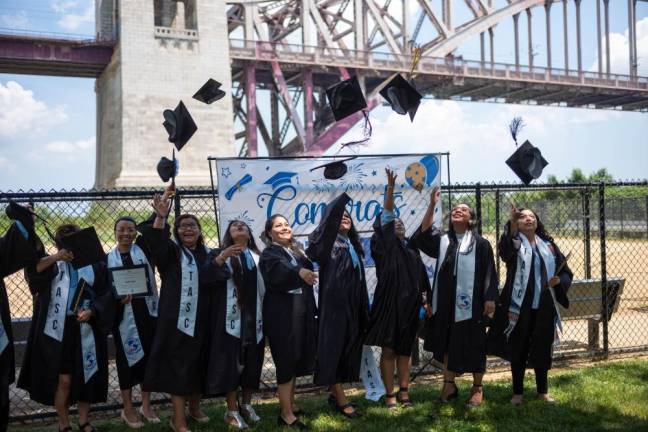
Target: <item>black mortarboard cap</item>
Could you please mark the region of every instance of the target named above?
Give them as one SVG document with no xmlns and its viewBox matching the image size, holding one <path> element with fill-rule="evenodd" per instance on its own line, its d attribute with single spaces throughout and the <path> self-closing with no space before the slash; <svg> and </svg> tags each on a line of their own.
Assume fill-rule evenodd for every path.
<svg viewBox="0 0 648 432">
<path fill-rule="evenodd" d="M 178 172 L 178 164 L 176 159 L 171 160 L 163 156 L 157 164 L 157 171 L 162 181 L 165 182 L 169 181 L 171 178 L 176 176 Z"/>
<path fill-rule="evenodd" d="M 61 245 L 65 248 L 69 250 L 74 254 L 74 258 L 71 263 L 74 268 L 78 269 L 105 259 L 105 254 L 94 227 L 89 227 L 66 236 L 61 239 Z"/>
<path fill-rule="evenodd" d="M 210 104 L 223 98 L 227 94 L 219 88 L 222 84 L 215 80 L 211 78 L 193 95 L 193 98 L 203 103 Z"/>
<path fill-rule="evenodd" d="M 312 168 L 310 171 L 321 168 L 324 168 L 324 176 L 326 179 L 333 180 L 339 179 L 347 173 L 348 168 L 345 162 L 355 159 L 358 156 L 353 156 L 345 159 L 331 162 Z"/>
<path fill-rule="evenodd" d="M 24 227 L 28 230 L 32 230 L 34 226 L 33 213 L 30 209 L 20 205 L 14 201 L 10 200 L 8 205 L 5 210 L 6 215 L 9 219 L 21 222 Z"/>
<path fill-rule="evenodd" d="M 522 181 L 524 184 L 528 185 L 531 181 L 540 177 L 544 168 L 548 163 L 542 156 L 540 150 L 536 147 L 535 147 L 527 140 L 520 146 L 516 150 L 506 161 L 506 163 Z"/>
<path fill-rule="evenodd" d="M 394 111 L 401 115 L 409 114 L 411 121 L 413 120 L 420 103 L 422 96 L 411 83 L 406 80 L 398 73 L 379 93 L 387 100 Z"/>
<path fill-rule="evenodd" d="M 357 77 L 353 76 L 347 80 L 341 82 L 330 87 L 326 91 L 327 97 L 335 119 L 337 121 L 368 107 L 359 83 Z"/>
<path fill-rule="evenodd" d="M 186 107 L 181 100 L 175 109 L 176 110 L 166 110 L 163 112 L 164 120 L 163 124 L 169 136 L 169 142 L 173 143 L 179 152 L 193 135 L 197 131 L 197 127 L 194 121 Z"/>
</svg>

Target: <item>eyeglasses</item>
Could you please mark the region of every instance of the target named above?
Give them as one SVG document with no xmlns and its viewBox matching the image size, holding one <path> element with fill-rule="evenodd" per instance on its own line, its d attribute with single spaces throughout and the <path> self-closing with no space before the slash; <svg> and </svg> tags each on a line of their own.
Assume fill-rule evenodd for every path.
<svg viewBox="0 0 648 432">
<path fill-rule="evenodd" d="M 189 224 L 180 224 L 178 227 L 179 230 L 196 230 L 199 228 L 197 224 L 193 223 Z"/>
</svg>

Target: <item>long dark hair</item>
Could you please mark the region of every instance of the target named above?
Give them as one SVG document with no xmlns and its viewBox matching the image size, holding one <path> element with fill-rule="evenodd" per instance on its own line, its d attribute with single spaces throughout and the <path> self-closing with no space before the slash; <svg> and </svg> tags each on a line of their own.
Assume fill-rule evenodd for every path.
<svg viewBox="0 0 648 432">
<path fill-rule="evenodd" d="M 240 310 L 244 310 L 246 292 L 243 288 L 243 270 L 241 264 L 241 259 L 239 255 L 238 259 L 233 259 L 229 261 L 232 268 L 232 278 L 236 289 L 237 303 Z M 237 220 L 231 220 L 226 229 L 222 244 L 223 249 L 224 249 L 233 245 L 234 241 L 230 233 L 230 229 L 233 224 L 237 222 L 243 223 L 247 227 L 249 234 L 249 238 L 247 244 L 247 248 L 258 254 L 260 253 L 254 239 L 251 229 L 248 224 L 243 221 Z"/>
<path fill-rule="evenodd" d="M 535 231 L 535 234 L 546 242 L 554 242 L 553 237 L 547 232 L 545 227 L 540 218 L 536 212 L 529 208 L 519 208 L 518 211 L 521 212 L 527 210 L 531 212 L 535 217 L 537 223 L 537 227 Z M 510 224 L 510 220 L 508 223 Z"/>
<path fill-rule="evenodd" d="M 205 248 L 204 239 L 202 233 L 202 228 L 200 223 L 197 217 L 191 214 L 183 214 L 175 219 L 173 227 L 173 233 L 174 237 L 178 243 L 178 244 L 182 245 L 182 243 L 178 233 L 178 230 L 181 222 L 185 219 L 191 219 L 195 221 L 201 233 L 197 241 L 197 248 Z"/>
<path fill-rule="evenodd" d="M 226 229 L 223 240 L 222 247 L 226 248 L 233 245 L 234 243 L 233 239 L 230 233 L 230 229 L 233 224 L 237 222 L 243 223 L 247 227 L 249 234 L 249 239 L 247 244 L 247 248 L 253 251 L 257 254 L 261 254 L 257 246 L 251 229 L 249 225 L 243 221 L 239 220 L 233 220 L 229 222 L 229 223 Z"/>
<path fill-rule="evenodd" d="M 466 205 L 469 209 L 470 221 L 469 219 L 467 231 L 470 231 L 473 237 L 478 234 L 478 221 L 476 213 L 472 207 L 467 203 L 463 202 L 459 202 L 454 205 L 452 209 L 456 208 L 459 205 Z M 451 220 L 451 216 L 452 210 L 448 214 L 448 219 L 449 217 L 448 224 L 449 226 L 448 231 L 452 233 L 456 239 L 456 234 Z"/>
<path fill-rule="evenodd" d="M 271 246 L 273 243 L 270 233 L 275 220 L 280 217 L 289 220 L 280 214 L 275 214 L 266 220 L 264 228 L 264 232 L 260 236 L 261 239 L 266 246 Z M 300 257 L 306 257 L 302 246 L 293 236 L 290 241 L 288 248 L 296 255 Z"/>
<path fill-rule="evenodd" d="M 349 239 L 356 252 L 360 257 L 364 258 L 364 249 L 360 241 L 358 231 L 356 230 L 354 222 L 349 212 L 346 209 L 344 212 L 348 216 L 351 221 L 351 226 L 347 234 L 347 236 Z"/>
</svg>

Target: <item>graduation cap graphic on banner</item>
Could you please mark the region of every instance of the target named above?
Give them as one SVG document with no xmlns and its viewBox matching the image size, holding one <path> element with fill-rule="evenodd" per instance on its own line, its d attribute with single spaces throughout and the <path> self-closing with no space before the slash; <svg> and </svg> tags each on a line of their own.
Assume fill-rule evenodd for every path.
<svg viewBox="0 0 648 432">
<path fill-rule="evenodd" d="M 291 172 L 278 172 L 272 176 L 263 183 L 270 186 L 271 184 L 273 191 L 284 184 L 288 184 L 292 183 L 292 178 L 297 175 L 297 173 Z"/>
</svg>

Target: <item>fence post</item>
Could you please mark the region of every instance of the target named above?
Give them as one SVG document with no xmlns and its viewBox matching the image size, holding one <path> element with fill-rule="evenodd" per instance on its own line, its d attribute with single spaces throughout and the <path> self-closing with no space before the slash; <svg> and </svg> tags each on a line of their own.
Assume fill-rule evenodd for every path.
<svg viewBox="0 0 648 432">
<path fill-rule="evenodd" d="M 482 232 L 482 214 L 481 191 L 481 185 L 478 181 L 478 183 L 476 183 L 475 194 L 475 210 L 478 223 L 478 232 L 481 236 Z"/>
<path fill-rule="evenodd" d="M 645 198 L 646 217 L 645 219 L 646 221 L 646 236 L 648 240 L 648 195 L 646 195 Z"/>
<path fill-rule="evenodd" d="M 495 196 L 495 227 L 496 231 L 495 244 L 496 252 L 495 250 L 496 256 L 496 266 L 498 285 L 500 280 L 500 266 L 499 249 L 500 227 L 500 189 L 496 187 Z"/>
<path fill-rule="evenodd" d="M 599 222 L 601 266 L 601 283 L 602 305 L 603 339 L 603 352 L 606 357 L 609 352 L 608 325 L 608 302 L 607 283 L 606 260 L 606 221 L 605 198 L 605 182 L 599 182 Z"/>
<path fill-rule="evenodd" d="M 584 271 L 586 280 L 591 278 L 591 236 L 590 193 L 590 189 L 588 185 L 585 190 L 582 191 L 583 219 L 584 237 Z"/>
<path fill-rule="evenodd" d="M 181 193 L 180 190 L 176 190 L 174 197 L 174 206 L 175 218 L 177 219 L 181 214 L 181 196 L 180 198 Z"/>
</svg>

